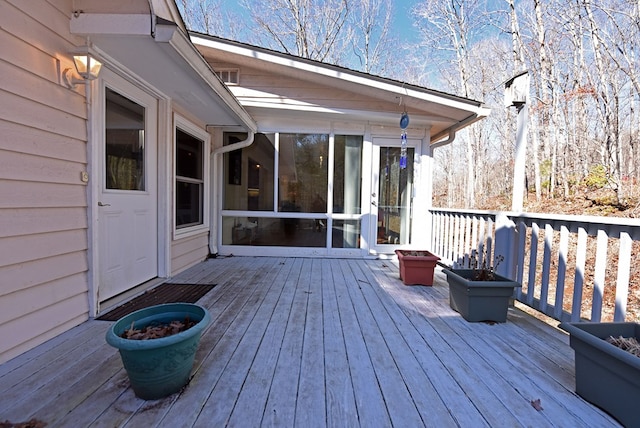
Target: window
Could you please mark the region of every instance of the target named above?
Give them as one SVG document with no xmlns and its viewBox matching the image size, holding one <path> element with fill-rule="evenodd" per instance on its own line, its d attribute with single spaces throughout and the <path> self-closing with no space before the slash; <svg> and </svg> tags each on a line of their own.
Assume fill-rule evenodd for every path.
<svg viewBox="0 0 640 428">
<path fill-rule="evenodd" d="M 230 210 L 273 211 L 274 207 L 274 182 L 275 160 L 274 134 L 256 134 L 254 141 L 250 146 L 229 152 L 224 154 L 225 178 L 223 209 Z M 241 133 L 225 133 L 225 145 L 233 145 L 247 138 L 247 134 Z"/>
<path fill-rule="evenodd" d="M 106 146 L 105 161 L 106 181 L 105 185 L 106 189 L 137 191 L 145 191 L 144 175 L 145 141 L 144 131 L 145 127 L 145 108 L 107 87 L 106 92 Z"/>
<path fill-rule="evenodd" d="M 329 134 L 286 134 L 282 133 L 279 139 L 279 169 L 278 210 L 284 212 L 326 213 L 327 209 L 328 167 Z"/>
<path fill-rule="evenodd" d="M 235 85 L 239 84 L 239 69 L 221 69 L 219 70 L 215 70 L 215 72 L 222 81 L 226 84 L 230 84 Z"/>
<path fill-rule="evenodd" d="M 208 138 L 206 132 L 191 126 L 186 122 L 176 120 L 175 139 L 175 226 L 177 230 L 207 225 L 208 201 L 206 187 L 208 163 Z"/>
<path fill-rule="evenodd" d="M 225 153 L 222 204 L 221 245 L 356 249 L 360 247 L 363 155 L 363 136 L 302 133 L 287 133 L 263 134 L 258 133 L 250 146 Z M 229 146 L 246 139 L 246 134 L 225 133 L 225 145 Z"/>
</svg>

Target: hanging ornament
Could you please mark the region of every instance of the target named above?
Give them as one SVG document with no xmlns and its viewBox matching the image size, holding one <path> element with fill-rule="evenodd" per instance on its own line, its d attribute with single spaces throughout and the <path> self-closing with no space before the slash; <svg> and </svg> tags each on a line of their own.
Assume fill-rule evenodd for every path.
<svg viewBox="0 0 640 428">
<path fill-rule="evenodd" d="M 401 129 L 405 129 L 408 127 L 409 123 L 409 117 L 406 111 L 402 113 L 400 121 L 400 127 Z"/>
<path fill-rule="evenodd" d="M 402 113 L 400 121 L 401 133 L 401 143 L 400 164 L 400 168 L 404 170 L 407 166 L 407 136 L 406 129 L 409 124 L 409 117 L 406 111 Z"/>
</svg>

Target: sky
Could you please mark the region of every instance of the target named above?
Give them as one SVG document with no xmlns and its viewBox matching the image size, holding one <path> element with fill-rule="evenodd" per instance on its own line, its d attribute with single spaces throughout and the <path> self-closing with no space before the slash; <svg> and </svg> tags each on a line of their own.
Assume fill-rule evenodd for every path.
<svg viewBox="0 0 640 428">
<path fill-rule="evenodd" d="M 391 0 L 394 8 L 394 16 L 393 27 L 399 39 L 403 41 L 416 42 L 418 37 L 418 31 L 413 25 L 412 19 L 410 15 L 410 11 L 413 6 L 421 2 L 418 0 Z M 233 1 L 227 1 L 223 2 L 224 8 L 228 8 L 238 13 L 244 13 L 244 9 L 240 6 L 238 0 Z M 260 3 L 261 0 L 254 0 L 252 1 Z"/>
<path fill-rule="evenodd" d="M 394 10 L 394 28 L 401 40 L 406 40 L 410 42 L 416 42 L 418 37 L 418 30 L 413 25 L 413 21 L 410 15 L 410 11 L 412 7 L 421 2 L 416 0 L 393 0 Z"/>
</svg>

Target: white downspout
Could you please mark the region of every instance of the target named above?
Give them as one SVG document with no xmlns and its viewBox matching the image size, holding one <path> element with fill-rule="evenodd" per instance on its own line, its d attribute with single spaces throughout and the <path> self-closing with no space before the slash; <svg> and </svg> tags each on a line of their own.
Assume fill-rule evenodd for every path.
<svg viewBox="0 0 640 428">
<path fill-rule="evenodd" d="M 444 140 L 441 140 L 437 142 L 430 145 L 431 149 L 434 149 L 451 143 L 455 140 L 456 136 L 456 129 L 450 129 L 448 138 Z"/>
<path fill-rule="evenodd" d="M 155 38 L 156 22 L 156 15 L 154 10 L 153 1 L 154 0 L 148 0 L 149 7 L 150 11 L 151 27 L 151 34 L 150 34 L 152 38 Z"/>
<path fill-rule="evenodd" d="M 218 180 L 218 176 L 219 162 L 220 156 L 229 152 L 250 146 L 254 142 L 255 132 L 250 130 L 246 139 L 237 143 L 217 148 L 211 153 L 210 164 L 210 178 L 216 186 L 211 186 L 210 193 L 210 223 L 209 246 L 209 254 L 218 254 L 218 237 L 220 232 L 218 228 L 218 221 L 219 217 L 218 208 L 220 204 L 220 200 L 219 196 L 222 189 L 222 179 Z"/>
</svg>

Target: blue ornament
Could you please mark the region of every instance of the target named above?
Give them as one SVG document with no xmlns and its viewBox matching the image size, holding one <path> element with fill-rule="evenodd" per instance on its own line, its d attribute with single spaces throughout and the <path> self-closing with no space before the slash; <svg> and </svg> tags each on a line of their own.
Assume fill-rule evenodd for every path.
<svg viewBox="0 0 640 428">
<path fill-rule="evenodd" d="M 409 117 L 407 113 L 405 112 L 403 112 L 401 116 L 400 123 L 400 127 L 401 129 L 405 129 L 408 127 L 409 123 Z"/>
</svg>

